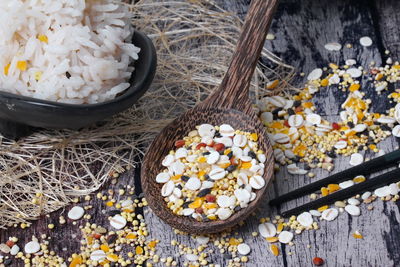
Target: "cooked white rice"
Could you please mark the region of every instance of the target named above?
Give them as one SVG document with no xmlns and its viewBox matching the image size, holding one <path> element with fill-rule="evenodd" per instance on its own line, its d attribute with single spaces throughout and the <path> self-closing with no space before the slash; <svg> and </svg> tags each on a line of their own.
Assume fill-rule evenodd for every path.
<svg viewBox="0 0 400 267">
<path fill-rule="evenodd" d="M 133 32 L 127 7 L 118 1 L 104 0 L 0 0 L 0 90 L 16 94 L 42 99 L 61 102 L 78 104 L 85 103 L 97 103 L 112 99 L 118 94 L 129 87 L 128 81 L 134 68 L 129 67 L 132 60 L 137 60 L 140 49 L 129 43 Z"/>
</svg>

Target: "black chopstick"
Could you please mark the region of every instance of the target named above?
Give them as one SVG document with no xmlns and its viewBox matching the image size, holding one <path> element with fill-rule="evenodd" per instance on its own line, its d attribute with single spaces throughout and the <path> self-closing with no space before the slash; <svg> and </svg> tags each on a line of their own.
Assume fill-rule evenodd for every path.
<svg viewBox="0 0 400 267">
<path fill-rule="evenodd" d="M 396 169 L 378 176 L 370 179 L 366 181 L 338 191 L 329 195 L 310 202 L 292 209 L 282 212 L 281 215 L 285 217 L 296 215 L 304 211 L 308 211 L 312 209 L 316 209 L 322 206 L 334 203 L 335 201 L 344 200 L 352 197 L 360 193 L 368 190 L 372 190 L 400 180 L 400 168 L 396 168 Z"/>
<path fill-rule="evenodd" d="M 273 206 L 277 206 L 284 202 L 306 195 L 321 189 L 321 187 L 326 186 L 333 183 L 338 183 L 346 180 L 351 179 L 358 175 L 365 175 L 376 172 L 380 170 L 386 169 L 392 165 L 400 161 L 400 150 L 397 150 L 378 157 L 370 160 L 364 163 L 327 177 L 290 192 L 282 195 L 270 201 L 269 204 Z"/>
</svg>

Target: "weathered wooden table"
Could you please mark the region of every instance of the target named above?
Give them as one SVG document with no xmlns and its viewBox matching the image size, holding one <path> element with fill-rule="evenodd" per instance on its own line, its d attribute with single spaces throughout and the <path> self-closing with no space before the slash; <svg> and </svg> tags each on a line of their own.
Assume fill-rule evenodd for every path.
<svg viewBox="0 0 400 267">
<path fill-rule="evenodd" d="M 285 61 L 306 73 L 318 66 L 325 66 L 330 62 L 341 64 L 348 58 L 353 58 L 366 67 L 372 60 L 379 64 L 387 59 L 386 49 L 390 50 L 392 59 L 398 59 L 400 50 L 400 13 L 400 0 L 343 0 L 339 1 L 329 0 L 282 0 L 274 19 L 271 31 L 277 38 L 272 41 L 267 41 L 266 46 Z M 333 222 L 321 222 L 319 231 L 306 231 L 294 237 L 295 246 L 280 245 L 281 254 L 277 258 L 268 251 L 269 244 L 259 237 L 253 238 L 250 233 L 257 230 L 258 218 L 273 214 L 266 202 L 256 216 L 246 220 L 245 225 L 239 228 L 238 232 L 252 248 L 247 266 L 311 266 L 313 257 L 318 256 L 326 260 L 325 266 L 398 266 L 400 259 L 400 216 L 398 203 L 378 201 L 374 202 L 374 209 L 369 211 L 362 205 L 362 217 L 352 217 L 343 213 Z M 56 224 L 55 230 L 47 230 L 47 224 L 57 222 L 59 214 L 64 211 L 59 211 L 49 216 L 45 216 L 27 230 L 13 229 L 0 231 L 0 241 L 4 242 L 8 236 L 18 236 L 22 244 L 34 234 L 38 236 L 44 233 L 53 236 L 51 247 L 61 255 L 65 256 L 78 251 L 80 236 L 78 226 L 68 225 L 60 227 Z M 193 240 L 186 236 L 176 236 L 170 227 L 162 222 L 149 211 L 145 215 L 152 236 L 161 241 L 157 248 L 164 256 L 178 254 L 178 249 L 169 245 L 172 239 L 193 245 Z M 341 92 L 327 89 L 318 93 L 316 103 L 318 110 L 333 122 L 338 116 L 338 109 L 345 97 Z M 276 176 L 276 180 L 267 197 L 287 192 L 311 181 L 309 177 L 289 175 L 284 168 Z M 356 44 L 361 36 L 370 36 L 374 42 L 371 47 L 363 48 L 357 44 L 352 50 L 345 47 L 339 52 L 330 52 L 324 49 L 324 44 L 334 41 L 344 44 Z M 223 7 L 244 17 L 250 0 L 218 0 Z M 92 200 L 91 204 L 95 206 L 91 211 L 93 222 L 106 223 L 106 218 L 101 213 L 97 200 Z M 133 170 L 123 175 L 119 182 L 132 184 L 139 179 L 137 170 Z M 388 139 L 379 146 L 387 152 L 396 149 L 398 145 L 394 139 Z M 334 173 L 349 167 L 348 158 L 337 158 Z M 383 96 L 380 101 L 373 101 L 373 110 L 380 111 L 387 109 L 388 103 Z M 217 252 L 209 262 L 219 263 L 223 267 L 227 261 Z M 286 209 L 302 203 L 308 199 L 304 198 L 289 203 L 282 208 Z M 362 240 L 353 238 L 350 234 L 356 230 L 360 231 L 365 236 Z M 329 174 L 325 171 L 317 170 L 315 179 L 322 178 Z M 377 98 L 373 88 L 368 88 L 367 93 L 371 99 Z M 13 261 L 12 266 L 21 266 L 22 262 Z M 180 256 L 180 267 L 184 260 Z M 301 78 L 296 81 L 301 85 Z"/>
</svg>

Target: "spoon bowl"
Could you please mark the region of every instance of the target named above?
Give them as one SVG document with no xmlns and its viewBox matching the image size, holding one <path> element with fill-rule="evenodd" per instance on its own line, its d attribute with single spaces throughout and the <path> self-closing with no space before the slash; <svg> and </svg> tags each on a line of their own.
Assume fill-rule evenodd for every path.
<svg viewBox="0 0 400 267">
<path fill-rule="evenodd" d="M 269 26 L 278 0 L 252 0 L 233 58 L 220 86 L 216 91 L 200 104 L 188 111 L 168 125 L 155 139 L 146 153 L 141 173 L 142 188 L 149 205 L 155 214 L 176 229 L 196 234 L 205 234 L 219 232 L 236 225 L 250 215 L 263 200 L 264 194 L 273 177 L 273 169 L 274 163 L 272 149 L 264 126 L 260 121 L 252 108 L 252 104 L 249 99 L 249 86 L 264 43 Z M 235 129 L 258 134 L 258 145 L 266 156 L 264 172 L 265 186 L 256 191 L 256 198 L 245 207 L 235 212 L 226 220 L 218 220 L 205 222 L 196 220 L 191 217 L 176 215 L 168 207 L 161 193 L 162 184 L 158 184 L 155 178 L 164 168 L 161 163 L 164 158 L 174 146 L 176 140 L 180 140 L 199 125 L 206 123 L 217 126 L 228 123 Z"/>
<path fill-rule="evenodd" d="M 142 167 L 145 173 L 142 177 L 142 187 L 149 205 L 157 216 L 175 228 L 187 232 L 199 234 L 220 232 L 237 224 L 251 214 L 262 200 L 265 192 L 273 177 L 273 169 L 274 165 L 272 149 L 266 134 L 265 128 L 259 121 L 244 113 L 233 109 L 209 108 L 203 108 L 199 107 L 188 111 L 170 124 L 155 138 L 149 149 Z M 156 183 L 155 178 L 165 167 L 159 164 L 174 146 L 174 142 L 185 136 L 197 126 L 204 123 L 208 123 L 214 125 L 229 124 L 235 129 L 239 129 L 244 131 L 257 133 L 259 137 L 258 143 L 260 148 L 264 151 L 267 159 L 265 163 L 265 169 L 263 177 L 266 185 L 261 189 L 256 191 L 257 196 L 249 205 L 247 208 L 239 210 L 226 220 L 219 220 L 207 222 L 200 222 L 190 217 L 175 215 L 167 206 L 161 193 L 162 184 Z"/>
</svg>

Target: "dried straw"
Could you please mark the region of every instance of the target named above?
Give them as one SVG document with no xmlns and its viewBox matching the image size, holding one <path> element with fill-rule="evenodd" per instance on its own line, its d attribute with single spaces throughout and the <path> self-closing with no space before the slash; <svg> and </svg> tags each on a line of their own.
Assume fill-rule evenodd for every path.
<svg viewBox="0 0 400 267">
<path fill-rule="evenodd" d="M 136 156 L 143 154 L 147 145 L 158 132 L 176 116 L 200 102 L 219 84 L 226 70 L 240 31 L 241 22 L 238 17 L 223 10 L 211 1 L 161 1 L 144 0 L 129 6 L 134 16 L 133 23 L 136 28 L 146 33 L 153 39 L 158 55 L 158 68 L 156 77 L 151 88 L 135 106 L 123 113 L 108 120 L 103 125 L 76 131 L 63 131 L 43 130 L 17 142 L 2 139 L 0 145 L 0 228 L 28 221 L 63 207 L 75 198 L 89 194 L 97 190 L 108 180 L 110 172 L 124 165 L 134 167 Z M 251 88 L 253 99 L 269 93 L 265 88 L 265 84 L 272 79 L 287 81 L 292 77 L 293 68 L 284 64 L 278 58 L 268 51 L 264 49 L 263 56 L 273 68 L 259 65 Z M 282 83 L 282 89 L 288 84 Z"/>
</svg>

